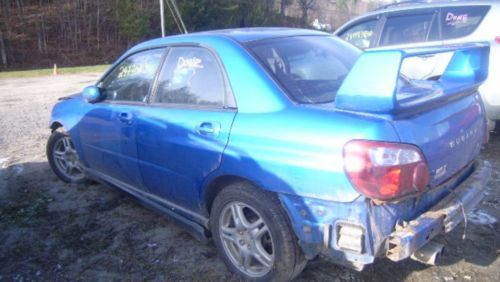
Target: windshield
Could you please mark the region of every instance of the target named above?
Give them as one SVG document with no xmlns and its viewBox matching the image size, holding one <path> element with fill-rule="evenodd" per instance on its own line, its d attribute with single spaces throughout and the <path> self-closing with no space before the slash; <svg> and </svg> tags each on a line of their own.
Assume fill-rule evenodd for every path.
<svg viewBox="0 0 500 282">
<path fill-rule="evenodd" d="M 360 53 L 357 49 L 335 37 L 329 36 L 298 36 L 294 37 L 278 38 L 253 42 L 249 47 L 265 67 L 285 89 L 290 97 L 296 102 L 311 104 L 333 102 L 338 90 Z"/>
</svg>

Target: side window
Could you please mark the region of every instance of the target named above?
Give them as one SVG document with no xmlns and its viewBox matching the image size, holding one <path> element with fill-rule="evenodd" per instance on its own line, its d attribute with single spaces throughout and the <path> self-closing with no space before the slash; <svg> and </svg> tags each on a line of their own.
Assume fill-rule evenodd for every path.
<svg viewBox="0 0 500 282">
<path fill-rule="evenodd" d="M 198 47 L 174 47 L 169 53 L 166 61 L 162 69 L 159 77 L 157 93 L 155 96 L 155 103 L 164 103 L 215 106 L 222 107 L 224 94 L 225 94 L 224 81 L 221 70 L 214 56 L 208 50 Z"/>
<path fill-rule="evenodd" d="M 373 36 L 377 23 L 377 19 L 365 21 L 354 26 L 343 32 L 340 36 L 341 38 L 358 47 L 364 49 L 370 47 L 370 42 Z"/>
<path fill-rule="evenodd" d="M 424 42 L 428 41 L 433 19 L 433 13 L 429 13 L 427 14 L 404 15 L 396 16 L 392 16 L 387 18 L 382 34 L 380 45 L 382 46 L 389 45 Z"/>
<path fill-rule="evenodd" d="M 164 49 L 155 49 L 134 54 L 124 60 L 109 73 L 98 86 L 100 87 L 104 94 L 105 100 L 114 101 L 122 101 L 145 102 L 148 94 L 155 74 L 161 59 Z"/>
<path fill-rule="evenodd" d="M 441 18 L 440 20 L 442 28 L 442 34 L 443 40 L 457 38 L 469 35 L 477 28 L 489 9 L 488 6 L 462 6 L 458 7 L 450 7 L 442 8 L 441 13 Z"/>
</svg>

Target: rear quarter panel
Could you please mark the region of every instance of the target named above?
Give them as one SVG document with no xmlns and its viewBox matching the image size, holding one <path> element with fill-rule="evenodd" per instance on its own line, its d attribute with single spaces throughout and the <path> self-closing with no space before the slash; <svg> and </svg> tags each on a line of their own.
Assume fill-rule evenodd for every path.
<svg viewBox="0 0 500 282">
<path fill-rule="evenodd" d="M 345 174 L 343 166 L 343 145 L 351 139 L 364 139 L 393 141 L 397 142 L 399 139 L 391 125 L 387 122 L 370 116 L 362 116 L 334 111 L 334 104 L 328 104 L 322 108 L 296 105 L 279 111 L 263 113 L 238 113 L 233 125 L 229 143 L 224 153 L 222 165 L 214 176 L 228 174 L 243 177 L 253 182 L 260 187 L 270 191 L 326 200 L 345 202 L 352 202 L 360 195 L 351 185 Z"/>
</svg>

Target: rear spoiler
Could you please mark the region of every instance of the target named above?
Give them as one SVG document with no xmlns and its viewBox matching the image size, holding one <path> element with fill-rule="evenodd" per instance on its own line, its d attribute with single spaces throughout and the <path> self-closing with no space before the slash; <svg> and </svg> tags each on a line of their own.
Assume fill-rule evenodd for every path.
<svg viewBox="0 0 500 282">
<path fill-rule="evenodd" d="M 366 51 L 359 57 L 338 91 L 335 101 L 336 108 L 344 110 L 374 113 L 394 113 L 421 108 L 425 105 L 436 104 L 477 91 L 480 84 L 486 80 L 488 73 L 489 51 L 489 43 L 471 43 L 451 46 L 414 48 L 409 49 Z M 401 65 L 405 59 L 411 57 L 426 56 L 449 52 L 454 53 L 446 69 L 439 79 L 435 81 L 427 81 L 418 80 L 423 83 L 410 83 L 410 87 L 401 87 L 403 78 L 400 74 Z"/>
</svg>

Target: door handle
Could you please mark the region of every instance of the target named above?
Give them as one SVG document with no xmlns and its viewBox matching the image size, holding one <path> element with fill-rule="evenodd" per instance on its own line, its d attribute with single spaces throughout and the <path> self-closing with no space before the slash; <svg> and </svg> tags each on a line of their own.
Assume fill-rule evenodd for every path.
<svg viewBox="0 0 500 282">
<path fill-rule="evenodd" d="M 218 136 L 220 132 L 220 124 L 215 122 L 202 122 L 201 124 L 197 126 L 196 130 L 199 134 L 203 135 L 207 135 Z"/>
<path fill-rule="evenodd" d="M 132 116 L 133 118 L 132 114 L 126 112 L 122 112 L 120 113 L 119 114 L 119 118 L 118 116 L 119 121 L 120 121 L 127 124 L 131 124 L 132 122 Z"/>
</svg>

